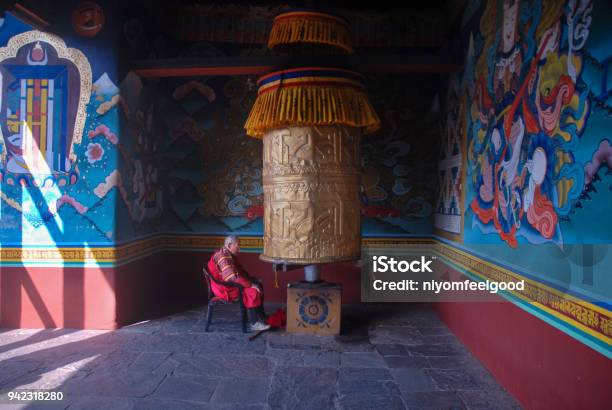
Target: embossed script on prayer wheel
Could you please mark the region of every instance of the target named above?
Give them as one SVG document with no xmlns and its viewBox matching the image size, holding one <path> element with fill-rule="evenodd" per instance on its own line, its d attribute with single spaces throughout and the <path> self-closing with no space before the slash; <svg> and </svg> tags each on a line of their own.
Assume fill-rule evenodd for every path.
<svg viewBox="0 0 612 410">
<path fill-rule="evenodd" d="M 297 264 L 319 263 L 358 259 L 360 255 L 360 150 L 361 129 L 345 126 L 296 126 L 273 129 L 263 135 L 264 152 L 263 159 L 264 215 L 264 251 L 260 258 L 269 261 L 284 261 Z"/>
<path fill-rule="evenodd" d="M 273 72 L 260 78 L 257 98 L 245 124 L 247 135 L 263 139 L 264 241 L 263 260 L 280 263 L 310 265 L 347 260 L 354 260 L 360 258 L 360 140 L 362 135 L 374 132 L 380 127 L 380 120 L 365 93 L 364 78 L 355 72 L 337 68 L 305 67 Z"/>
</svg>

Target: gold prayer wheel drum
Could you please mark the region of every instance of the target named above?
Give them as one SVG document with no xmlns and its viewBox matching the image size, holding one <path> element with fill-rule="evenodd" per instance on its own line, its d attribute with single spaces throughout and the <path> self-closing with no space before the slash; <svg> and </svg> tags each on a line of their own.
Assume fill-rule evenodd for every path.
<svg viewBox="0 0 612 410">
<path fill-rule="evenodd" d="M 360 255 L 360 174 L 360 136 L 376 131 L 380 125 L 380 120 L 366 95 L 362 76 L 351 71 L 333 68 L 307 67 L 274 72 L 260 78 L 257 98 L 245 124 L 247 135 L 263 139 L 264 249 L 260 257 L 264 261 L 306 265 L 358 259 Z"/>
<path fill-rule="evenodd" d="M 320 126 L 292 126 L 270 130 L 263 135 L 264 250 L 260 258 L 267 261 L 300 264 L 323 263 L 358 259 L 360 255 L 360 145 L 362 129 L 341 125 Z"/>
</svg>

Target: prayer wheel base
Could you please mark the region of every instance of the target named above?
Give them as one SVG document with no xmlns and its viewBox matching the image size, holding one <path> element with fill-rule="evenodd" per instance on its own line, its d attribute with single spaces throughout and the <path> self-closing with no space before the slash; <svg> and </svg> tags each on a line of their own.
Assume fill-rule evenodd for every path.
<svg viewBox="0 0 612 410">
<path fill-rule="evenodd" d="M 331 263 L 351 261 L 355 261 L 360 259 L 361 253 L 339 256 L 335 256 L 312 258 L 280 258 L 272 256 L 268 256 L 263 253 L 259 255 L 259 259 L 263 261 L 268 262 L 275 264 L 281 265 L 285 264 L 292 265 L 303 265 L 316 264 Z"/>
<path fill-rule="evenodd" d="M 292 333 L 314 334 L 319 335 L 338 335 L 340 332 L 341 316 L 341 297 L 342 285 L 330 283 L 324 281 L 312 282 L 304 282 L 289 283 L 287 291 L 287 332 Z"/>
</svg>

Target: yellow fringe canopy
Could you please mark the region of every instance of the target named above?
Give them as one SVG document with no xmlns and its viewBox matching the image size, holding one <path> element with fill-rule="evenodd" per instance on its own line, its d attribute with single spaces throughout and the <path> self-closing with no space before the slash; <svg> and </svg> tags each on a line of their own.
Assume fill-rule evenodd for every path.
<svg viewBox="0 0 612 410">
<path fill-rule="evenodd" d="M 268 47 L 272 49 L 280 45 L 307 43 L 320 44 L 339 48 L 347 53 L 353 53 L 350 28 L 348 21 L 338 16 L 326 13 L 310 11 L 290 11 L 278 15 L 275 17 L 269 39 Z"/>
<path fill-rule="evenodd" d="M 262 77 L 258 81 L 259 88 L 257 98 L 245 124 L 246 133 L 252 137 L 261 138 L 265 132 L 271 129 L 289 126 L 340 125 L 363 128 L 365 134 L 375 132 L 380 126 L 380 120 L 365 93 L 362 76 L 351 71 L 327 68 L 299 68 L 274 72 Z"/>
</svg>

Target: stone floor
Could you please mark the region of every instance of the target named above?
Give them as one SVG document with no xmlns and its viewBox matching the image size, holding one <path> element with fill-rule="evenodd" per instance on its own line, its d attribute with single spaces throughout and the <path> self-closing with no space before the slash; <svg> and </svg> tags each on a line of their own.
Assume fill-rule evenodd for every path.
<svg viewBox="0 0 612 410">
<path fill-rule="evenodd" d="M 324 409 L 404 409 L 520 408 L 517 402 L 505 392 L 427 306 L 415 305 L 369 305 L 344 307 L 343 334 L 338 337 L 317 337 L 306 335 L 293 335 L 280 331 L 268 332 L 253 341 L 239 331 L 238 315 L 235 306 L 224 306 L 215 311 L 215 320 L 209 333 L 204 333 L 205 308 L 137 324 L 116 331 L 38 330 L 16 330 L 0 329 L 0 392 L 22 389 L 44 389 L 64 392 L 64 401 L 54 404 L 0 404 L 2 408 L 138 409 L 227 409 L 301 408 Z"/>
</svg>

